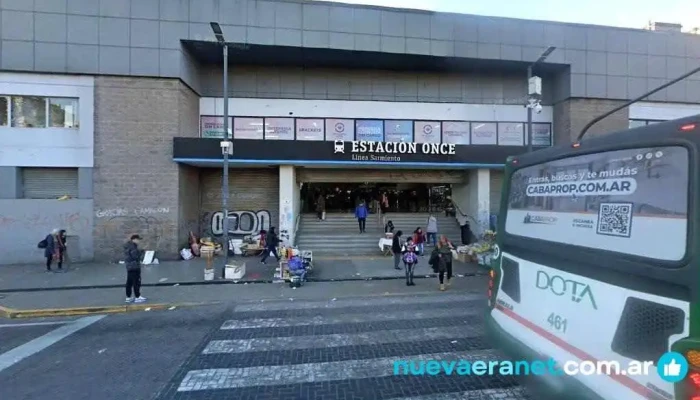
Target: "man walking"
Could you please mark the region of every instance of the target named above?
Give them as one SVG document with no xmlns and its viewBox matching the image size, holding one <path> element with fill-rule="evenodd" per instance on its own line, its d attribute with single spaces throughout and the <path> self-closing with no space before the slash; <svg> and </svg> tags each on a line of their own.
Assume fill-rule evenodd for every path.
<svg viewBox="0 0 700 400">
<path fill-rule="evenodd" d="M 366 219 L 368 214 L 368 210 L 367 209 L 364 201 L 362 200 L 355 210 L 355 217 L 357 218 L 360 231 L 360 233 L 364 233 L 366 232 L 365 227 L 366 229 Z"/>
<path fill-rule="evenodd" d="M 147 299 L 141 296 L 140 290 L 141 284 L 141 252 L 138 248 L 138 245 L 142 237 L 136 234 L 131 236 L 129 241 L 124 245 L 125 263 L 127 272 L 126 289 L 126 303 L 144 303 Z M 132 299 L 132 289 L 134 297 Z"/>
</svg>

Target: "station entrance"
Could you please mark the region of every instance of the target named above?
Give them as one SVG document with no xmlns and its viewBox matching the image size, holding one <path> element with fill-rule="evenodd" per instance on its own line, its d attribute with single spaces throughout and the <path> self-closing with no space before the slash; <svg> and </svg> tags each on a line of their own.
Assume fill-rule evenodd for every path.
<svg viewBox="0 0 700 400">
<path fill-rule="evenodd" d="M 400 171 L 360 169 L 304 169 L 300 171 L 298 179 L 302 184 L 301 188 L 302 212 L 306 213 L 315 212 L 318 199 L 321 194 L 325 199 L 325 209 L 327 213 L 351 213 L 361 201 L 365 202 L 372 213 L 378 212 L 411 213 L 443 212 L 451 208 L 450 197 L 452 193 L 452 184 L 464 183 L 465 175 L 464 171 L 440 170 L 404 170 Z"/>
</svg>

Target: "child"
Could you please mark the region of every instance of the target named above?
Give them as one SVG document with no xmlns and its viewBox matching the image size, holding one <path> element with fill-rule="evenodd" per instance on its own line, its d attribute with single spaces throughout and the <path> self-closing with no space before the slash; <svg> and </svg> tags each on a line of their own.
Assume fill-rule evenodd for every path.
<svg viewBox="0 0 700 400">
<path fill-rule="evenodd" d="M 404 245 L 402 250 L 404 266 L 405 266 L 406 282 L 406 286 L 414 286 L 413 278 L 414 272 L 414 267 L 418 260 L 416 253 L 416 247 L 413 242 L 412 238 L 409 237 Z"/>
</svg>

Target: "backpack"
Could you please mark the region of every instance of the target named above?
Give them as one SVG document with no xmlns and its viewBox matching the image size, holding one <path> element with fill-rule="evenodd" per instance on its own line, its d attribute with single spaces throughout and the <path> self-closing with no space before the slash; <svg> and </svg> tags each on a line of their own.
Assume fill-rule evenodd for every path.
<svg viewBox="0 0 700 400">
<path fill-rule="evenodd" d="M 417 262 L 417 258 L 416 254 L 412 251 L 411 252 L 410 250 L 403 254 L 403 261 L 408 264 L 414 264 Z"/>
<path fill-rule="evenodd" d="M 48 245 L 46 238 L 37 243 L 37 248 L 42 249 L 46 249 Z"/>
</svg>

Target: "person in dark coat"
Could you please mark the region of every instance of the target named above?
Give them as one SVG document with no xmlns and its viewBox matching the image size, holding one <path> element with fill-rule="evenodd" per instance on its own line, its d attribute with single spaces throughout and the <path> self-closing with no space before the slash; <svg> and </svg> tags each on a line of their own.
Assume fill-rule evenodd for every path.
<svg viewBox="0 0 700 400">
<path fill-rule="evenodd" d="M 278 253 L 278 248 L 280 241 L 278 236 L 275 230 L 275 227 L 270 227 L 270 228 L 267 234 L 265 244 L 266 244 L 261 261 L 264 265 L 268 256 L 272 253 L 276 258 L 279 263 L 280 257 Z"/>
<path fill-rule="evenodd" d="M 130 303 L 134 302 L 139 303 L 144 303 L 147 299 L 141 296 L 140 287 L 141 289 L 141 265 L 142 253 L 138 247 L 141 237 L 135 234 L 131 236 L 128 242 L 124 246 L 125 264 L 127 272 L 127 278 L 125 287 L 126 291 L 126 302 Z M 134 297 L 132 299 L 132 289 Z"/>
<path fill-rule="evenodd" d="M 46 259 L 46 269 L 48 273 L 52 271 L 51 267 L 54 260 L 57 262 L 58 272 L 62 272 L 63 261 L 66 249 L 66 231 L 55 229 L 45 238 L 46 246 L 44 250 L 44 255 Z"/>
<path fill-rule="evenodd" d="M 400 264 L 402 257 L 402 245 L 400 239 L 402 235 L 402 230 L 397 231 L 392 240 L 392 251 L 394 259 L 394 269 L 400 270 L 399 264 Z"/>
<path fill-rule="evenodd" d="M 324 216 L 324 213 L 326 209 L 325 201 L 325 197 L 321 194 L 320 193 L 317 199 L 316 208 L 317 216 L 319 220 L 323 220 Z"/>
</svg>

